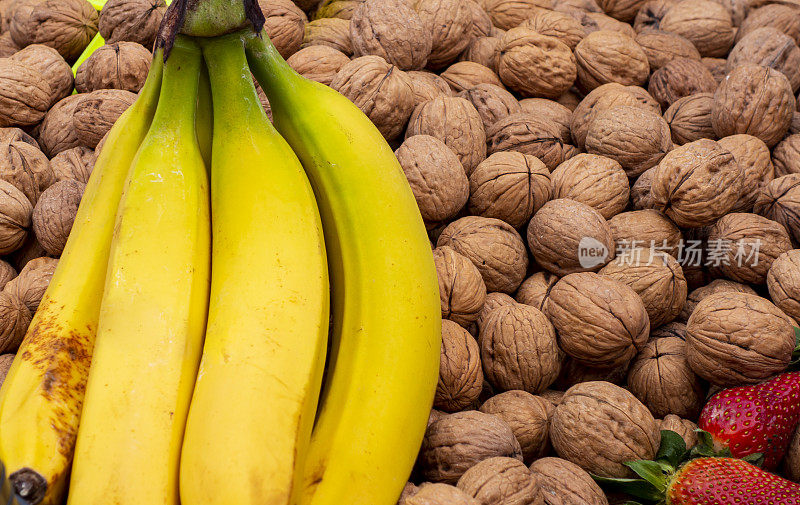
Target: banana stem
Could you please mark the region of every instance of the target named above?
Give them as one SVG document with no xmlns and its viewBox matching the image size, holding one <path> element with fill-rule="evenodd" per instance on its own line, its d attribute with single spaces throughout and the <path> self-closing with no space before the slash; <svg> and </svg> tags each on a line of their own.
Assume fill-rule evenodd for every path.
<svg viewBox="0 0 800 505">
<path fill-rule="evenodd" d="M 248 33 L 244 35 L 247 58 L 252 71 L 262 88 L 270 90 L 270 94 L 279 97 L 281 101 L 291 101 L 294 93 L 286 91 L 286 83 L 303 79 L 282 57 L 267 35 L 267 33 Z"/>
<path fill-rule="evenodd" d="M 247 66 L 241 34 L 237 33 L 212 39 L 207 42 L 202 43 L 204 55 L 209 72 L 213 97 L 213 103 L 218 107 L 222 104 L 226 104 L 227 110 L 217 110 L 214 117 L 235 117 L 246 126 L 253 122 L 266 120 L 266 116 L 260 106 L 252 107 L 252 103 L 260 103 L 255 87 L 248 71 L 243 71 Z M 227 76 L 237 75 L 241 77 L 235 80 L 235 85 L 231 84 L 233 80 Z M 217 125 L 223 129 L 226 125 Z M 232 106 L 236 110 L 229 110 Z"/>
<path fill-rule="evenodd" d="M 165 63 L 163 73 L 163 79 L 158 107 L 153 120 L 153 129 L 165 131 L 179 131 L 181 136 L 196 136 L 195 124 L 197 111 L 197 100 L 199 85 L 200 67 L 202 63 L 202 56 L 199 48 L 192 40 L 179 35 L 174 42 L 174 58 Z"/>
</svg>

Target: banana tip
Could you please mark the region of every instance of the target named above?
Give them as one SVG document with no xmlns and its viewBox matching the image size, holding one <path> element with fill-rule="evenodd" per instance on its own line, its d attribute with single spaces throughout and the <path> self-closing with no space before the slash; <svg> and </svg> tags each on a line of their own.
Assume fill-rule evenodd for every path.
<svg viewBox="0 0 800 505">
<path fill-rule="evenodd" d="M 47 489 L 47 482 L 45 478 L 37 472 L 29 468 L 23 468 L 13 473 L 8 477 L 13 487 L 16 494 L 32 505 L 38 505 L 43 499 Z"/>
</svg>

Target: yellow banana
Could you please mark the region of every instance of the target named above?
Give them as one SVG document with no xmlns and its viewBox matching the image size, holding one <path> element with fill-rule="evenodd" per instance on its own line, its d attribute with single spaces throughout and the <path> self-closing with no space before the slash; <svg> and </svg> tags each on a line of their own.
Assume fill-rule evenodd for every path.
<svg viewBox="0 0 800 505">
<path fill-rule="evenodd" d="M 424 433 L 437 381 L 441 335 L 438 286 L 430 245 L 416 203 L 397 160 L 382 136 L 357 107 L 330 88 L 302 78 L 285 63 L 268 39 L 252 35 L 247 39 L 248 59 L 253 71 L 272 104 L 274 124 L 296 152 L 309 175 L 321 212 L 333 292 L 333 331 L 326 383 L 296 501 L 301 504 L 328 505 L 355 504 L 394 505 L 411 471 Z"/>
<path fill-rule="evenodd" d="M 96 342 L 78 434 L 68 505 L 177 505 L 180 451 L 187 413 L 201 353 L 208 304 L 210 267 L 210 227 L 207 176 L 196 138 L 195 119 L 199 76 L 202 59 L 199 47 L 179 37 L 165 65 L 159 103 L 153 122 L 134 162 L 130 179 L 122 197 L 112 244 Z"/>
<path fill-rule="evenodd" d="M 302 463 L 314 421 L 324 367 L 329 317 L 329 291 L 322 227 L 312 189 L 295 154 L 269 122 L 261 106 L 247 65 L 241 35 L 229 35 L 204 43 L 204 55 L 210 71 L 214 108 L 214 134 L 211 186 L 213 225 L 211 302 L 203 356 L 188 418 L 181 460 L 181 505 L 288 505 L 294 476 Z"/>
<path fill-rule="evenodd" d="M 201 74 L 199 83 L 196 127 L 198 143 L 204 162 L 207 167 L 211 167 L 211 158 L 213 131 L 213 112 L 210 82 L 207 68 L 204 64 L 201 68 Z"/>
<path fill-rule="evenodd" d="M 17 492 L 32 504 L 56 505 L 62 503 L 73 452 L 85 387 L 92 355 L 117 208 L 132 161 L 150 125 L 158 102 L 162 73 L 161 53 L 157 51 L 145 85 L 138 99 L 115 123 L 96 162 L 59 264 L 0 392 L 0 460 L 4 462 Z"/>
</svg>

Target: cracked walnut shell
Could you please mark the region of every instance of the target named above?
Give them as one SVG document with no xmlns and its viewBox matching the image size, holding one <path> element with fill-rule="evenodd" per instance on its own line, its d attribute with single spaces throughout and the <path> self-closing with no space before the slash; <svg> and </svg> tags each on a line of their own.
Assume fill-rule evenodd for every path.
<svg viewBox="0 0 800 505">
<path fill-rule="evenodd" d="M 432 36 L 418 14 L 406 0 L 367 0 L 356 8 L 351 19 L 350 32 L 355 56 L 376 55 L 403 70 L 418 70 L 424 68 L 427 63 L 432 47 Z"/>
<path fill-rule="evenodd" d="M 552 172 L 553 198 L 558 199 L 571 199 L 588 205 L 601 213 L 605 219 L 609 219 L 624 210 L 628 204 L 630 189 L 627 175 L 620 165 L 615 160 L 594 154 L 579 154 L 561 164 Z"/>
<path fill-rule="evenodd" d="M 552 406 L 549 401 L 524 391 L 512 390 L 494 396 L 485 401 L 479 410 L 485 413 L 494 415 L 505 421 L 511 428 L 521 447 L 524 461 L 528 463 L 547 454 L 550 449 L 548 426 L 548 420 L 552 410 Z"/>
<path fill-rule="evenodd" d="M 449 246 L 434 248 L 433 255 L 438 278 L 442 318 L 451 320 L 465 327 L 476 321 L 479 313 L 484 306 L 487 293 L 485 284 L 479 272 L 469 259 L 458 253 Z"/>
<path fill-rule="evenodd" d="M 525 465 L 517 459 L 505 457 L 495 457 L 481 461 L 466 471 L 458 482 L 457 487 L 482 503 L 501 503 L 509 505 L 545 505 L 541 490 L 536 479 Z"/>
<path fill-rule="evenodd" d="M 502 37 L 499 50 L 498 65 L 498 74 L 506 86 L 526 97 L 542 97 L 556 99 L 569 89 L 574 83 L 577 73 L 576 61 L 570 47 L 555 37 L 541 34 L 531 29 L 519 27 L 510 30 Z"/>
<path fill-rule="evenodd" d="M 614 82 L 625 85 L 643 85 L 647 80 L 650 73 L 649 65 L 646 53 L 635 41 L 632 37 L 616 31 L 602 30 L 588 34 L 576 47 L 574 53 L 577 63 L 577 78 L 579 87 L 588 92 L 604 84 Z"/>
<path fill-rule="evenodd" d="M 98 28 L 100 34 L 108 44 L 123 41 L 136 42 L 147 48 L 153 48 L 159 26 L 166 11 L 167 6 L 164 0 L 108 0 L 100 11 Z"/>
<path fill-rule="evenodd" d="M 145 47 L 133 42 L 118 42 L 100 47 L 78 68 L 75 79 L 75 88 L 80 94 L 102 89 L 120 89 L 138 93 L 143 86 L 151 64 L 152 55 Z"/>
<path fill-rule="evenodd" d="M 564 459 L 553 457 L 546 457 L 535 461 L 530 467 L 532 473 L 536 476 L 544 496 L 546 505 L 608 505 L 608 501 L 604 492 L 588 473 L 580 467 Z"/>
<path fill-rule="evenodd" d="M 439 377 L 434 402 L 434 408 L 447 412 L 455 412 L 468 408 L 477 402 L 483 387 L 484 376 L 482 370 L 479 347 L 474 338 L 463 328 L 453 321 L 442 320 L 442 344 Z"/>
</svg>

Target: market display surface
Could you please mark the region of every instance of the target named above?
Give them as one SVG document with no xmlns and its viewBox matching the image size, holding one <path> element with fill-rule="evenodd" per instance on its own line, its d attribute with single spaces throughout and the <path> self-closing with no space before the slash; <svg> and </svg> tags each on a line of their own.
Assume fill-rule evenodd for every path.
<svg viewBox="0 0 800 505">
<path fill-rule="evenodd" d="M 800 3 L 794 0 L 19 0 L 0 0 L 0 464 L 0 500 L 35 505 L 799 505 L 800 496 Z"/>
</svg>

